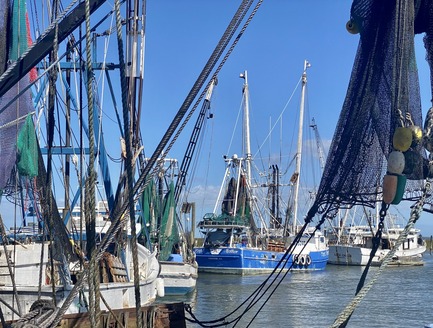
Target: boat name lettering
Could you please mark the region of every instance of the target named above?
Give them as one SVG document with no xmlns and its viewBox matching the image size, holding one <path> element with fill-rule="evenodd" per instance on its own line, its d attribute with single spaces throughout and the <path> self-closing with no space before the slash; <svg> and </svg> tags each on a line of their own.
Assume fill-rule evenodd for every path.
<svg viewBox="0 0 433 328">
<path fill-rule="evenodd" d="M 224 252 L 227 253 L 232 254 L 236 254 L 240 251 L 233 249 L 228 249 Z"/>
</svg>

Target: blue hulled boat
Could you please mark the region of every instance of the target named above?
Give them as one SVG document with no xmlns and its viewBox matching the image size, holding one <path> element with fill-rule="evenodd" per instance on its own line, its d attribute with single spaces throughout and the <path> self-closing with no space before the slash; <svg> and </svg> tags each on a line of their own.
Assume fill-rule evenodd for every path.
<svg viewBox="0 0 433 328">
<path fill-rule="evenodd" d="M 244 104 L 244 138 L 245 157 L 240 157 L 235 154 L 231 157 L 224 156 L 226 167 L 224 178 L 213 213 L 207 213 L 199 223 L 198 227 L 204 235 L 203 246 L 194 248 L 200 272 L 236 274 L 258 274 L 271 272 L 278 269 L 286 270 L 305 271 L 323 270 L 326 266 L 329 254 L 329 250 L 325 236 L 319 231 L 312 227 L 306 229 L 299 233 L 301 227 L 297 225 L 297 203 L 299 187 L 300 160 L 302 133 L 298 135 L 298 145 L 296 170 L 291 179 L 290 184 L 292 191 L 293 204 L 289 205 L 285 223 L 281 218 L 275 204 L 279 204 L 279 170 L 277 165 L 271 165 L 269 175 L 271 182 L 253 186 L 251 178 L 251 165 L 252 159 L 249 142 L 249 124 L 248 91 L 247 72 L 240 75 L 246 80 L 243 86 Z M 264 206 L 260 204 L 267 203 L 254 191 L 260 188 L 267 188 L 273 206 Z M 306 71 L 309 65 L 306 61 L 302 77 L 301 118 L 303 114 L 303 107 L 306 82 Z M 221 204 L 220 214 L 216 214 L 217 206 Z M 300 131 L 302 131 L 302 120 L 300 120 Z"/>
</svg>

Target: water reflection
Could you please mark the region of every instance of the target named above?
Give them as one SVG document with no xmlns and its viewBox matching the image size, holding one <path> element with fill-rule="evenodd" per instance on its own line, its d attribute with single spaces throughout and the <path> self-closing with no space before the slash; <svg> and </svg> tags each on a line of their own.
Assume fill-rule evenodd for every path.
<svg viewBox="0 0 433 328">
<path fill-rule="evenodd" d="M 292 273 L 280 282 L 280 285 L 249 327 L 329 327 L 348 303 L 352 300 L 363 269 L 360 267 L 328 266 L 324 272 Z M 425 265 L 421 267 L 390 267 L 385 270 L 376 283 L 355 311 L 347 327 L 422 327 L 433 322 L 433 305 L 431 301 L 431 291 L 433 287 L 433 257 L 427 253 L 424 257 Z M 196 291 L 184 297 L 166 297 L 159 300 L 163 302 L 184 302 L 191 305 L 194 315 L 202 321 L 218 319 L 230 313 L 249 297 L 264 280 L 267 276 L 245 276 L 206 274 L 199 274 Z M 263 299 L 254 306 L 235 327 L 246 327 L 260 309 L 264 299 L 271 293 L 271 288 Z M 377 268 L 372 268 L 368 277 L 372 277 Z M 188 327 L 198 327 L 200 326 L 188 323 Z"/>
</svg>

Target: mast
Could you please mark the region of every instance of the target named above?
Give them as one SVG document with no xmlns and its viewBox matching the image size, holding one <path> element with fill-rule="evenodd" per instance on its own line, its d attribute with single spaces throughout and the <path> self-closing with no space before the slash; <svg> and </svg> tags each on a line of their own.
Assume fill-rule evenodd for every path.
<svg viewBox="0 0 433 328">
<path fill-rule="evenodd" d="M 247 71 L 243 71 L 245 72 L 240 74 L 240 78 L 244 79 L 243 93 L 244 97 L 244 112 L 243 129 L 244 135 L 243 140 L 243 144 L 245 155 L 245 159 L 247 175 L 246 179 L 247 183 L 247 187 L 251 185 L 251 156 L 250 141 L 249 118 L 249 91 L 248 84 Z"/>
<path fill-rule="evenodd" d="M 300 178 L 301 161 L 302 143 L 304 107 L 305 97 L 305 92 L 307 81 L 307 68 L 311 67 L 310 63 L 306 59 L 304 62 L 304 68 L 302 76 L 302 85 L 301 98 L 299 118 L 299 126 L 297 147 L 296 162 L 296 168 L 295 172 L 296 178 L 294 194 L 294 211 L 293 228 L 293 232 L 296 232 L 296 228 L 297 218 L 299 188 Z"/>
</svg>

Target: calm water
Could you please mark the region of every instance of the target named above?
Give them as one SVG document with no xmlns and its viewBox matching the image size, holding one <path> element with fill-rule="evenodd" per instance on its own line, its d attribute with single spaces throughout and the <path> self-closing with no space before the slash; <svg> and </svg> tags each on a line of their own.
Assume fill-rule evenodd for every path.
<svg viewBox="0 0 433 328">
<path fill-rule="evenodd" d="M 329 327 L 352 298 L 362 271 L 361 267 L 327 266 L 326 271 L 310 273 L 289 273 L 249 327 Z M 346 327 L 422 327 L 433 322 L 433 256 L 427 253 L 424 257 L 425 265 L 421 267 L 388 267 L 355 311 Z M 163 302 L 182 301 L 190 304 L 196 317 L 201 321 L 218 319 L 228 314 L 244 301 L 267 276 L 226 276 L 211 274 L 200 274 L 197 283 L 197 289 L 194 294 L 184 298 L 163 298 Z M 256 314 L 263 302 L 259 302 L 257 306 L 253 307 L 235 327 L 247 327 L 252 317 Z M 377 268 L 372 268 L 369 275 L 370 278 Z M 188 324 L 188 327 L 200 327 L 195 324 Z M 232 323 L 226 327 L 233 327 Z"/>
</svg>

